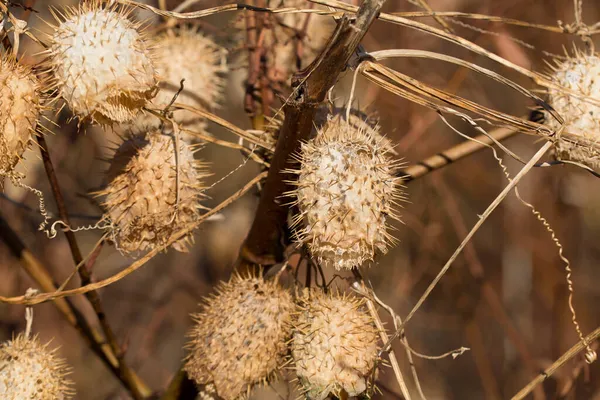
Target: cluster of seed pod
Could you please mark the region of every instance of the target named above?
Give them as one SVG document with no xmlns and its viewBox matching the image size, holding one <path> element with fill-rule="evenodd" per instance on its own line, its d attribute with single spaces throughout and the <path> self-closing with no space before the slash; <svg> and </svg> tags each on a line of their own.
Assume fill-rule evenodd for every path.
<svg viewBox="0 0 600 400">
<path fill-rule="evenodd" d="M 224 84 L 222 74 L 226 71 L 221 48 L 197 30 L 189 27 L 176 28 L 152 38 L 144 32 L 140 24 L 129 19 L 130 9 L 98 0 L 88 0 L 57 13 L 56 20 L 48 37 L 49 45 L 46 51 L 45 71 L 49 82 L 48 88 L 56 93 L 54 102 L 63 102 L 80 121 L 115 127 L 124 131 L 126 139 L 115 153 L 108 171 L 108 185 L 100 194 L 104 196 L 105 219 L 110 221 L 111 236 L 122 253 L 134 254 L 173 242 L 173 248 L 184 252 L 189 236 L 171 241 L 173 235 L 193 222 L 198 217 L 203 188 L 202 179 L 208 175 L 204 166 L 194 158 L 195 151 L 179 132 L 181 128 L 206 133 L 206 123 L 188 110 L 166 113 L 178 127 L 171 129 L 170 124 L 144 111 L 146 107 L 162 112 L 171 102 L 177 92 L 179 102 L 189 106 L 206 109 L 214 108 L 221 97 Z M 1 171 L 12 169 L 29 141 L 39 113 L 39 84 L 27 69 L 19 67 L 14 61 L 3 58 L 0 76 L 0 94 L 11 101 L 0 101 L 0 127 L 8 127 L 0 138 Z M 179 85 L 185 79 L 185 91 L 178 94 Z"/>
<path fill-rule="evenodd" d="M 288 292 L 275 281 L 269 281 L 260 276 L 244 276 L 233 276 L 232 281 L 220 285 L 215 295 L 207 300 L 202 312 L 196 316 L 196 323 L 191 332 L 190 353 L 186 362 L 186 372 L 199 386 L 212 388 L 223 400 L 232 400 L 246 397 L 256 385 L 263 384 L 276 377 L 279 370 L 287 364 L 293 365 L 304 393 L 310 400 L 322 400 L 331 395 L 340 396 L 344 395 L 354 396 L 367 392 L 370 388 L 370 379 L 377 364 L 379 347 L 377 329 L 362 300 L 351 296 L 324 293 L 319 290 L 307 291 L 295 302 Z"/>
<path fill-rule="evenodd" d="M 576 143 L 563 137 L 559 134 L 555 147 L 555 154 L 558 160 L 577 162 L 600 172 L 600 153 L 594 148 L 600 140 L 600 56 L 593 54 L 586 53 L 576 50 L 574 56 L 557 62 L 553 69 L 552 76 L 552 82 L 558 86 L 548 88 L 548 102 L 564 120 L 564 127 L 549 112 L 545 111 L 545 120 L 552 129 L 558 132 L 567 132 L 575 135 L 582 140 Z"/>
</svg>

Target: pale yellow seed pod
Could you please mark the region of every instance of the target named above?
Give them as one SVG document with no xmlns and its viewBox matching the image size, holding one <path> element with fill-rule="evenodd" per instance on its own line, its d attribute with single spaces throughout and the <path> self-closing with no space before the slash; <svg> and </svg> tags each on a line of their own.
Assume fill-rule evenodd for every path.
<svg viewBox="0 0 600 400">
<path fill-rule="evenodd" d="M 150 107 L 162 110 L 171 103 L 174 96 L 180 88 L 181 79 L 185 89 L 178 95 L 176 102 L 196 108 L 210 110 L 217 108 L 222 98 L 225 84 L 224 73 L 228 71 L 225 61 L 225 50 L 195 28 L 180 27 L 174 30 L 170 30 L 160 35 L 153 41 L 155 65 L 160 78 L 160 90 L 157 95 L 152 101 Z M 206 120 L 190 111 L 184 110 L 178 110 L 173 113 L 174 120 L 183 128 L 206 134 Z M 141 114 L 133 125 L 139 130 L 145 130 L 159 127 L 161 120 L 149 114 Z"/>
<path fill-rule="evenodd" d="M 563 132 L 573 133 L 592 144 L 598 145 L 600 139 L 600 106 L 592 103 L 589 99 L 577 97 L 561 89 L 549 88 L 548 93 L 548 102 L 565 121 Z M 576 52 L 575 56 L 559 61 L 555 67 L 552 76 L 553 82 L 572 91 L 577 94 L 588 97 L 600 103 L 600 56 Z M 556 159 L 578 162 L 600 171 L 600 153 L 588 144 L 576 144 L 571 141 L 560 138 L 556 143 Z M 558 132 L 561 124 L 548 112 L 544 111 L 546 124 Z"/>
<path fill-rule="evenodd" d="M 19 335 L 14 339 L 0 345 L 0 398 L 4 400 L 66 400 L 72 398 L 73 392 L 71 388 L 72 384 L 66 377 L 70 372 L 63 360 L 56 356 L 56 350 L 50 350 L 47 345 L 42 345 L 37 337 L 28 338 L 24 335 Z"/>
<path fill-rule="evenodd" d="M 379 134 L 378 130 L 365 123 L 361 124 L 354 119 L 347 121 L 340 115 L 331 117 L 318 131 L 316 137 L 303 145 L 299 156 L 300 170 L 286 171 L 297 174 L 296 189 L 288 194 L 295 197 L 300 212 L 291 223 L 296 229 L 296 235 L 299 243 L 307 245 L 311 253 L 321 264 L 339 269 L 350 269 L 374 258 L 376 249 L 385 254 L 393 238 L 388 232 L 388 218 L 399 218 L 395 209 L 396 200 L 402 199 L 400 180 L 395 175 L 398 164 L 390 157 L 392 150 L 388 140 Z"/>
<path fill-rule="evenodd" d="M 156 93 L 157 77 L 147 39 L 140 31 L 140 25 L 128 19 L 127 11 L 116 6 L 104 6 L 100 0 L 88 0 L 77 6 L 64 11 L 65 17 L 60 20 L 57 16 L 58 24 L 50 38 L 48 66 L 52 73 L 54 81 L 59 94 L 66 102 L 76 116 L 102 124 L 121 123 L 131 121 Z"/>
<path fill-rule="evenodd" d="M 105 214 L 112 223 L 112 236 L 117 246 L 122 252 L 133 255 L 141 251 L 147 251 L 166 244 L 175 233 L 193 223 L 199 216 L 200 200 L 203 196 L 202 179 L 208 176 L 205 166 L 194 158 L 192 148 L 181 139 L 178 157 L 179 163 L 179 200 L 177 196 L 177 167 L 175 151 L 175 138 L 171 135 L 165 135 L 158 130 L 134 136 L 123 143 L 116 152 L 108 172 L 109 185 L 99 194 L 105 196 L 104 204 Z M 174 243 L 172 247 L 179 251 L 186 251 L 186 245 L 192 238 L 188 236 Z"/>
<path fill-rule="evenodd" d="M 377 364 L 379 348 L 378 333 L 375 324 L 366 307 L 363 299 L 337 294 L 326 294 L 319 290 L 304 293 L 298 305 L 297 318 L 293 320 L 293 338 L 291 344 L 291 352 L 298 378 L 307 398 L 313 400 L 325 400 L 330 394 L 340 398 L 347 398 L 363 394 L 369 387 L 369 380 L 373 375 L 373 369 Z"/>
<path fill-rule="evenodd" d="M 191 333 L 190 353 L 185 368 L 189 376 L 199 385 L 213 384 L 220 399 L 233 400 L 245 396 L 254 385 L 263 383 L 272 377 L 283 364 L 290 335 L 290 320 L 294 305 L 290 294 L 275 281 L 266 281 L 261 277 L 242 277 L 236 274 L 230 282 L 221 284 L 217 289 L 217 294 L 207 300 L 203 311 L 195 316 L 196 323 Z"/>
<path fill-rule="evenodd" d="M 2 183 L 2 178 L 12 171 L 21 158 L 24 152 L 29 146 L 35 135 L 35 131 L 42 107 L 41 105 L 40 82 L 29 68 L 20 64 L 8 55 L 0 55 L 0 187 Z"/>
</svg>

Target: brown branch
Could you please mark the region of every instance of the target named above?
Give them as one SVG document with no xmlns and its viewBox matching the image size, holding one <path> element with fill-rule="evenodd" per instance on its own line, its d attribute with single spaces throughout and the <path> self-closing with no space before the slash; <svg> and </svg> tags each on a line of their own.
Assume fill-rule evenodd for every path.
<svg viewBox="0 0 600 400">
<path fill-rule="evenodd" d="M 339 21 L 338 26 L 325 49 L 315 61 L 304 70 L 295 75 L 292 81 L 295 97 L 284 105 L 285 119 L 280 132 L 275 152 L 254 220 L 247 238 L 240 252 L 239 263 L 242 268 L 251 268 L 256 264 L 268 267 L 283 260 L 283 255 L 285 238 L 284 234 L 289 207 L 284 205 L 283 194 L 293 188 L 288 182 L 292 177 L 281 172 L 287 168 L 293 168 L 295 163 L 290 156 L 299 151 L 301 142 L 308 139 L 312 131 L 314 117 L 318 107 L 323 101 L 327 93 L 335 83 L 342 72 L 372 23 L 376 19 L 385 0 L 365 0 L 357 11 L 356 18 L 352 21 L 346 16 Z"/>
<path fill-rule="evenodd" d="M 600 326 L 597 329 L 585 337 L 585 341 L 580 341 L 565 353 L 549 367 L 546 369 L 530 382 L 520 391 L 516 395 L 512 397 L 512 400 L 520 400 L 526 397 L 538 385 L 547 379 L 562 366 L 573 357 L 586 348 L 588 344 L 592 343 L 600 338 Z"/>
<path fill-rule="evenodd" d="M 489 132 L 487 136 L 482 134 L 473 138 L 479 142 L 471 141 L 465 141 L 442 152 L 436 154 L 399 171 L 398 176 L 403 178 L 404 183 L 420 178 L 459 160 L 475 153 L 488 147 L 485 145 L 493 145 L 494 141 L 490 138 L 500 141 L 507 139 L 516 135 L 519 131 L 514 129 L 506 128 L 500 128 Z"/>
<path fill-rule="evenodd" d="M 238 199 L 263 180 L 267 173 L 263 172 L 252 179 L 247 184 L 225 200 L 195 220 L 173 234 L 166 243 L 151 250 L 125 268 L 106 279 L 91 283 L 87 285 L 73 289 L 47 292 L 29 296 L 22 295 L 11 297 L 0 296 L 0 302 L 5 303 L 12 304 L 35 305 L 61 298 L 82 294 L 97 290 L 106 287 L 115 283 L 136 271 L 143 266 L 151 259 L 168 248 L 174 243 L 190 234 L 209 218 L 215 215 Z"/>
<path fill-rule="evenodd" d="M 107 341 L 116 357 L 118 362 L 118 367 L 119 377 L 131 393 L 132 397 L 136 400 L 141 400 L 150 395 L 151 391 L 127 365 L 124 360 L 124 354 L 123 350 L 119 344 L 117 338 L 108 321 L 100 298 L 96 291 L 90 291 L 84 294 L 96 314 Z M 38 135 L 37 140 L 40 147 L 43 162 L 58 210 L 59 215 L 61 219 L 67 226 L 71 226 L 65 203 L 50 156 L 48 145 L 43 135 Z M 77 241 L 74 234 L 71 230 L 65 230 L 64 233 L 67 239 L 75 265 L 79 265 L 83 260 Z M 81 266 L 83 267 L 77 269 L 81 280 L 81 286 L 89 285 L 92 281 L 92 276 L 86 265 Z"/>
<path fill-rule="evenodd" d="M 121 379 L 118 373 L 118 361 L 109 345 L 105 343 L 103 336 L 94 328 L 89 324 L 85 318 L 71 302 L 69 299 L 55 299 L 53 303 L 69 324 L 73 326 L 88 343 L 89 346 L 116 376 Z M 55 292 L 57 287 L 47 269 L 26 247 L 22 241 L 0 214 L 0 238 L 6 245 L 11 252 L 19 261 L 23 268 L 44 292 Z"/>
</svg>

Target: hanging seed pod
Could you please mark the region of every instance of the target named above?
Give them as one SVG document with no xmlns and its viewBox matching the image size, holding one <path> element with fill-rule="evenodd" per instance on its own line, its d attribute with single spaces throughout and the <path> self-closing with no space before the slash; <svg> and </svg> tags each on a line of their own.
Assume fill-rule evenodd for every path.
<svg viewBox="0 0 600 400">
<path fill-rule="evenodd" d="M 36 77 L 30 69 L 20 64 L 10 56 L 0 54 L 0 187 L 2 183 L 2 178 L 12 171 L 35 136 L 35 131 L 42 107 L 41 104 L 40 83 Z"/>
<path fill-rule="evenodd" d="M 254 385 L 266 382 L 282 366 L 290 334 L 290 319 L 294 305 L 290 294 L 273 281 L 266 281 L 261 277 L 242 277 L 236 274 L 230 282 L 221 284 L 217 290 L 217 294 L 207 300 L 203 312 L 195 316 L 196 324 L 191 333 L 190 353 L 185 368 L 189 376 L 199 385 L 213 384 L 219 397 L 225 400 L 232 400 L 248 394 Z"/>
<path fill-rule="evenodd" d="M 216 44 L 208 37 L 199 32 L 194 28 L 179 27 L 175 30 L 164 33 L 154 40 L 154 56 L 156 68 L 161 80 L 159 84 L 160 90 L 150 106 L 154 108 L 163 109 L 170 104 L 174 96 L 180 90 L 180 82 L 184 78 L 184 89 L 178 96 L 176 102 L 197 108 L 210 110 L 217 107 L 222 98 L 225 82 L 223 75 L 228 69 L 224 61 L 225 50 Z M 206 124 L 205 120 L 192 112 L 185 110 L 178 110 L 173 113 L 174 120 L 184 128 L 206 134 Z M 135 124 L 139 129 L 158 128 L 160 120 L 151 115 L 147 114 L 139 117 Z"/>
<path fill-rule="evenodd" d="M 591 144 L 596 144 L 600 139 L 600 106 L 591 103 L 589 99 L 577 97 L 563 90 L 551 88 L 548 91 L 548 102 L 561 116 L 565 120 L 564 131 L 579 136 Z M 596 55 L 585 54 L 576 51 L 575 56 L 559 62 L 554 68 L 552 78 L 553 82 L 578 94 L 600 102 L 600 58 Z M 582 143 L 575 143 L 560 137 L 556 144 L 556 159 L 578 162 L 600 171 L 600 153 L 593 146 Z M 558 131 L 561 125 L 555 118 L 545 111 L 545 120 L 551 128 Z"/>
<path fill-rule="evenodd" d="M 140 32 L 140 25 L 128 19 L 128 12 L 116 6 L 103 6 L 101 0 L 88 0 L 76 7 L 67 9 L 64 18 L 56 17 L 58 24 L 50 37 L 48 68 L 52 73 L 55 85 L 59 94 L 66 102 L 76 116 L 102 124 L 120 123 L 131 121 L 156 93 L 157 79 L 146 37 Z"/>
<path fill-rule="evenodd" d="M 0 398 L 4 400 L 64 400 L 72 398 L 73 392 L 71 388 L 72 384 L 66 377 L 70 372 L 63 360 L 56 356 L 55 351 L 48 349 L 48 344 L 42 345 L 37 337 L 30 338 L 24 335 L 18 335 L 16 338 L 0 345 Z"/>
<path fill-rule="evenodd" d="M 124 142 L 116 152 L 107 174 L 110 183 L 99 195 L 106 196 L 103 205 L 106 217 L 112 221 L 113 229 L 112 236 L 118 248 L 124 253 L 133 254 L 165 245 L 175 233 L 196 220 L 199 214 L 200 200 L 203 196 L 202 179 L 208 176 L 204 165 L 195 159 L 191 147 L 181 140 L 178 156 L 179 166 L 179 180 L 177 177 L 177 165 L 175 151 L 174 137 L 157 131 L 153 131 L 144 135 L 136 135 Z M 189 236 L 174 243 L 172 247 L 179 251 L 186 251 L 186 244 L 193 239 Z M 179 199 L 177 191 L 179 181 Z"/>
<path fill-rule="evenodd" d="M 390 158 L 391 148 L 388 141 L 367 124 L 350 123 L 338 115 L 333 117 L 318 130 L 316 137 L 303 145 L 299 157 L 300 169 L 285 172 L 298 174 L 297 188 L 288 194 L 295 197 L 300 213 L 294 217 L 292 224 L 296 229 L 296 236 L 299 243 L 305 243 L 313 255 L 321 264 L 339 269 L 350 269 L 374 258 L 376 248 L 384 254 L 393 238 L 387 231 L 387 217 L 398 219 L 394 206 L 401 197 L 400 180 L 394 176 L 398 163 Z"/>
<path fill-rule="evenodd" d="M 291 351 L 297 375 L 307 398 L 313 400 L 325 400 L 330 394 L 342 399 L 357 396 L 365 392 L 369 387 L 369 380 L 378 359 L 378 333 L 372 318 L 366 309 L 363 299 L 336 294 L 326 294 L 320 291 L 312 291 L 301 298 L 298 307 L 298 316 L 293 322 L 293 337 L 291 345 Z"/>
</svg>

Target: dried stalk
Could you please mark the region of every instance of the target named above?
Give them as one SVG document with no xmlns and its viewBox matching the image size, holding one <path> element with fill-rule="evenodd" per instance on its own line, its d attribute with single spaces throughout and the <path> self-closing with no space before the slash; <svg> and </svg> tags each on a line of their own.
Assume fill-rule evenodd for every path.
<svg viewBox="0 0 600 400">
<path fill-rule="evenodd" d="M 403 178 L 403 184 L 425 176 L 432 172 L 440 169 L 479 151 L 487 148 L 487 145 L 492 145 L 497 141 L 501 141 L 517 135 L 518 131 L 510 128 L 499 128 L 489 132 L 488 135 L 479 135 L 473 138 L 474 141 L 467 140 L 444 151 L 436 154 L 403 169 L 398 172 L 398 176 Z"/>
<path fill-rule="evenodd" d="M 150 251 L 121 271 L 106 279 L 83 286 L 75 289 L 59 291 L 53 291 L 32 296 L 22 296 L 8 297 L 0 296 L 0 302 L 12 304 L 20 304 L 31 305 L 38 304 L 74 295 L 83 294 L 108 286 L 124 278 L 139 269 L 155 256 L 166 249 L 171 245 L 192 232 L 202 223 L 212 216 L 216 214 L 238 199 L 258 183 L 267 175 L 265 171 L 251 180 L 246 185 L 231 196 L 209 211 L 201 216 L 193 223 L 181 230 L 175 233 L 165 244 Z"/>
<path fill-rule="evenodd" d="M 131 393 L 135 400 L 141 400 L 150 395 L 151 391 L 136 375 L 126 364 L 124 358 L 124 353 L 121 347 L 118 343 L 117 338 L 107 319 L 101 300 L 97 292 L 92 290 L 87 292 L 85 296 L 91 305 L 97 317 L 107 341 L 118 361 L 118 369 L 120 378 Z M 71 226 L 65 203 L 51 159 L 47 143 L 43 135 L 38 135 L 37 140 L 40 147 L 42 159 L 58 210 L 59 216 L 67 226 Z M 77 241 L 74 234 L 71 230 L 65 230 L 64 233 L 67 239 L 75 265 L 79 265 L 83 260 Z M 90 273 L 84 264 L 81 268 L 77 268 L 81 281 L 82 286 L 88 285 L 93 281 Z"/>
<path fill-rule="evenodd" d="M 508 194 L 529 171 L 535 164 L 552 146 L 552 142 L 546 142 L 510 182 L 505 188 L 479 217 L 477 222 L 441 270 L 428 287 L 400 326 L 392 336 L 382 351 L 388 351 L 393 341 L 399 337 L 402 333 L 405 325 L 412 317 L 429 296 L 432 291 L 437 285 L 441 279 L 449 269 L 455 260 L 467 244 L 489 216 Z"/>
<path fill-rule="evenodd" d="M 600 338 L 600 326 L 598 328 L 585 337 L 585 341 L 580 341 L 566 352 L 549 367 L 541 373 L 514 396 L 513 395 L 512 400 L 519 400 L 523 399 L 538 385 L 547 379 L 562 366 L 572 358 L 587 347 L 587 343 L 592 343 Z"/>
<path fill-rule="evenodd" d="M 67 299 L 56 299 L 53 303 L 69 324 L 73 326 L 88 343 L 90 347 L 124 385 L 127 384 L 119 373 L 118 365 L 118 361 L 111 348 L 105 341 L 101 334 L 93 327 L 89 325 L 85 318 L 73 304 Z M 0 217 L 0 238 L 7 246 L 13 255 L 17 258 L 28 275 L 38 284 L 39 288 L 46 292 L 55 292 L 57 287 L 47 269 L 26 247 L 19 237 L 10 227 L 1 215 Z"/>
<path fill-rule="evenodd" d="M 318 107 L 324 100 L 327 93 L 334 84 L 352 56 L 372 23 L 376 18 L 385 0 L 365 0 L 357 10 L 356 19 L 352 23 L 348 17 L 342 18 L 325 49 L 314 62 L 304 70 L 295 75 L 293 83 L 295 97 L 284 105 L 285 119 L 279 135 L 278 141 L 254 221 L 247 238 L 240 252 L 239 263 L 242 268 L 253 268 L 256 264 L 268 267 L 282 261 L 286 238 L 284 234 L 289 207 L 283 204 L 281 196 L 292 188 L 288 181 L 294 178 L 281 172 L 286 169 L 293 169 L 295 163 L 290 156 L 299 151 L 301 142 L 308 139 L 313 129 L 313 120 Z"/>
</svg>

